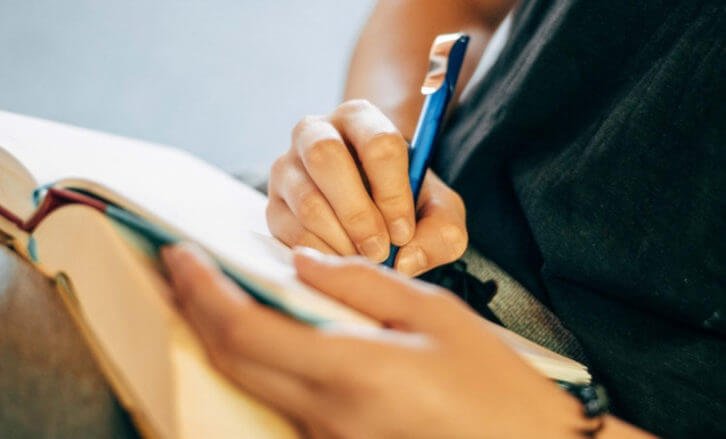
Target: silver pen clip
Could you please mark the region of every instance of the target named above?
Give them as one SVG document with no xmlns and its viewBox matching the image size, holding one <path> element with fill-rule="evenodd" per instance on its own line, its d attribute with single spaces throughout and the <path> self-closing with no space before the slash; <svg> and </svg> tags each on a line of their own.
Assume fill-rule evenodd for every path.
<svg viewBox="0 0 726 439">
<path fill-rule="evenodd" d="M 454 45 L 466 34 L 460 33 L 452 33 L 450 34 L 443 34 L 436 37 L 431 47 L 429 58 L 429 68 L 421 88 L 422 95 L 431 95 L 443 86 L 446 78 L 450 53 Z"/>
</svg>

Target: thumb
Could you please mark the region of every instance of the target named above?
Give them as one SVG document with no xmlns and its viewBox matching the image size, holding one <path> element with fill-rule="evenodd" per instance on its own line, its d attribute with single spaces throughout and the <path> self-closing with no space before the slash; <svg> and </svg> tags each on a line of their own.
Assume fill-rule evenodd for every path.
<svg viewBox="0 0 726 439">
<path fill-rule="evenodd" d="M 399 250 L 394 267 L 401 273 L 411 276 L 415 276 L 430 270 L 440 265 L 452 262 L 461 257 L 467 247 L 468 241 L 464 206 L 457 194 L 441 183 L 441 187 L 432 187 L 430 191 L 421 194 L 420 207 L 420 217 L 417 223 L 414 237 L 404 246 Z"/>
<path fill-rule="evenodd" d="M 451 295 L 443 289 L 420 281 L 408 279 L 399 275 L 392 270 L 373 265 L 360 258 L 341 258 L 336 256 L 324 255 L 313 249 L 297 248 L 294 257 L 294 263 L 299 277 L 302 281 L 342 303 L 365 314 L 387 326 L 400 329 L 425 331 L 431 329 L 444 319 L 447 314 L 442 306 L 442 297 Z"/>
</svg>

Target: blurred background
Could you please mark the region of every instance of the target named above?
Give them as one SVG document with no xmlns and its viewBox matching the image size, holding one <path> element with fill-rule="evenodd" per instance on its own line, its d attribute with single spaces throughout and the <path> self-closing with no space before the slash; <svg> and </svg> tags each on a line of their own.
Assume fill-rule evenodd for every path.
<svg viewBox="0 0 726 439">
<path fill-rule="evenodd" d="M 372 7 L 374 0 L 275 0 L 107 1 L 85 0 L 0 0 L 0 109 L 35 116 L 183 148 L 230 172 L 264 171 L 288 146 L 291 127 L 304 114 L 329 112 L 340 100 L 349 57 L 358 33 Z"/>
</svg>

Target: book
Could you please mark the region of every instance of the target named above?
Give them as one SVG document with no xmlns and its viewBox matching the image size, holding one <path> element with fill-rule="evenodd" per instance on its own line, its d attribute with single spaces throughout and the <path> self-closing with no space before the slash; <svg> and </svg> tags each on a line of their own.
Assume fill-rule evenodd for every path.
<svg viewBox="0 0 726 439">
<path fill-rule="evenodd" d="M 284 313 L 364 325 L 379 324 L 298 281 L 290 261 L 290 250 L 268 234 L 265 218 L 266 197 L 194 156 L 177 149 L 0 111 L 0 234 L 3 241 L 56 283 L 58 290 L 108 380 L 144 436 L 158 438 L 234 437 L 297 438 L 297 432 L 291 422 L 238 389 L 211 366 L 200 344 L 169 301 L 169 287 L 147 236 L 105 211 L 105 205 L 138 223 L 172 236 L 197 243 L 237 277 L 254 286 Z M 499 326 L 494 332 L 542 374 L 557 380 L 583 384 L 591 379 L 585 366 L 552 352 Z"/>
</svg>

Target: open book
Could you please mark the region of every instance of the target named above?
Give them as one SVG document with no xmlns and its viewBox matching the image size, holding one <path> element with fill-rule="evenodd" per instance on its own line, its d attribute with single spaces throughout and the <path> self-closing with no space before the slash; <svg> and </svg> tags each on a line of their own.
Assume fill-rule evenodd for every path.
<svg viewBox="0 0 726 439">
<path fill-rule="evenodd" d="M 49 278 L 55 279 L 65 302 L 111 384 L 145 436 L 163 438 L 277 438 L 296 437 L 295 429 L 286 419 L 241 392 L 211 367 L 198 341 L 168 302 L 168 287 L 147 238 L 136 229 L 107 215 L 97 204 L 110 205 L 139 222 L 169 234 L 198 243 L 242 279 L 253 284 L 288 310 L 325 319 L 373 325 L 377 323 L 298 282 L 290 262 L 289 249 L 270 237 L 265 224 L 265 197 L 215 168 L 179 150 L 0 111 L 0 233 L 10 245 Z M 546 350 L 501 327 L 496 332 L 527 361 L 550 378 L 577 383 L 590 381 L 585 366 Z"/>
</svg>

